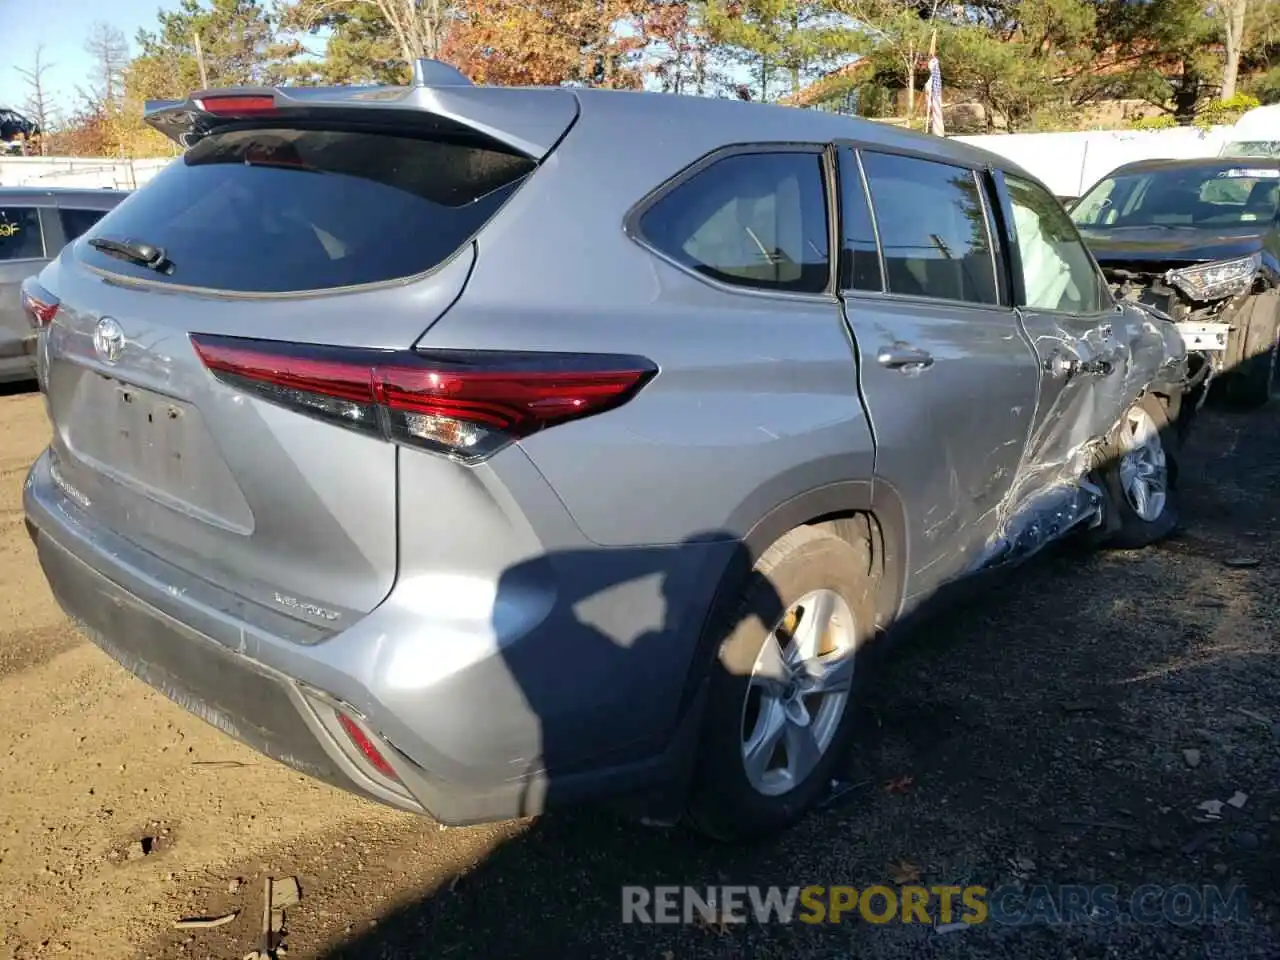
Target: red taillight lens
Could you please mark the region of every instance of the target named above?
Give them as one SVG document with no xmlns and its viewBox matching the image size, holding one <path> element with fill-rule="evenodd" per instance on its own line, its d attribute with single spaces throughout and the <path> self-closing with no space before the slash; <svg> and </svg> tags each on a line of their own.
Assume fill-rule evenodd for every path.
<svg viewBox="0 0 1280 960">
<path fill-rule="evenodd" d="M 38 329 L 46 328 L 51 324 L 59 308 L 60 301 L 31 278 L 23 282 L 21 290 L 21 306 L 31 325 Z"/>
<path fill-rule="evenodd" d="M 276 111 L 274 97 L 270 95 L 218 95 L 200 98 L 197 102 L 200 108 L 206 112 L 219 116 L 268 113 Z"/>
<path fill-rule="evenodd" d="M 337 712 L 338 720 L 352 742 L 379 773 L 393 780 L 399 780 L 397 773 L 373 742 L 357 723 L 344 713 Z"/>
<path fill-rule="evenodd" d="M 206 367 L 219 379 L 303 413 L 400 442 L 434 449 L 468 462 L 482 459 L 509 443 L 550 426 L 602 412 L 624 404 L 658 371 L 646 358 L 557 353 L 364 351 L 192 334 L 192 344 Z"/>
</svg>

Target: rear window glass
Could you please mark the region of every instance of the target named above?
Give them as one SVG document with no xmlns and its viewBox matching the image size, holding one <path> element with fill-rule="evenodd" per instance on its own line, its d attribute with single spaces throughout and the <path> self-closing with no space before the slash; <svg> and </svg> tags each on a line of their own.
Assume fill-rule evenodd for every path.
<svg viewBox="0 0 1280 960">
<path fill-rule="evenodd" d="M 331 130 L 255 129 L 223 132 L 203 139 L 103 219 L 85 236 L 146 244 L 163 250 L 169 266 L 164 274 L 81 245 L 78 254 L 99 268 L 146 279 L 202 288 L 249 293 L 277 293 L 321 290 L 400 279 L 424 272 L 446 260 L 486 222 L 535 166 L 528 157 L 482 146 L 362 132 Z"/>
<path fill-rule="evenodd" d="M 43 258 L 44 254 L 44 246 L 38 209 L 31 207 L 0 207 L 0 261 Z"/>
<path fill-rule="evenodd" d="M 74 208 L 62 208 L 59 212 L 66 240 L 69 242 L 77 238 L 90 229 L 104 216 L 106 211 Z"/>
<path fill-rule="evenodd" d="M 816 153 L 787 151 L 758 154 L 739 154 L 720 159 L 671 190 L 643 214 L 640 229 L 652 245 L 690 269 L 724 283 L 753 288 L 815 293 L 825 290 L 829 276 L 828 225 L 821 156 Z"/>
</svg>

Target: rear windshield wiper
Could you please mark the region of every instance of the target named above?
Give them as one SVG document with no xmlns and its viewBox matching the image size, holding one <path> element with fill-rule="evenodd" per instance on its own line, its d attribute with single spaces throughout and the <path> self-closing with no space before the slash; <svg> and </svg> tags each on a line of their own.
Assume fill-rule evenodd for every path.
<svg viewBox="0 0 1280 960">
<path fill-rule="evenodd" d="M 102 237 L 88 239 L 88 245 L 103 253 L 165 274 L 171 273 L 173 268 L 163 248 L 132 240 L 118 240 Z"/>
</svg>

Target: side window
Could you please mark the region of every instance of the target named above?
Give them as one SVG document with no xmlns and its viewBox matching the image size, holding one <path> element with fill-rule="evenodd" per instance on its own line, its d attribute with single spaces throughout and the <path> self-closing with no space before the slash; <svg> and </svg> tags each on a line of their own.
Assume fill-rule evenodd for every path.
<svg viewBox="0 0 1280 960">
<path fill-rule="evenodd" d="M 1109 305 L 1110 297 L 1097 270 L 1072 221 L 1054 197 L 1037 185 L 1006 175 L 1005 180 L 1010 197 L 1025 290 L 1026 306 L 1033 309 L 1077 313 L 1095 313 Z"/>
<path fill-rule="evenodd" d="M 64 208 L 59 211 L 66 241 L 69 243 L 85 233 L 103 217 L 107 211 L 68 208 Z"/>
<path fill-rule="evenodd" d="M 643 213 L 639 226 L 646 241 L 680 263 L 718 281 L 753 288 L 813 293 L 825 291 L 830 273 L 827 211 L 821 156 L 818 152 L 774 152 L 731 155 L 714 163 L 674 188 Z"/>
<path fill-rule="evenodd" d="M 986 214 L 977 179 L 972 171 L 945 163 L 864 151 L 862 156 L 879 233 L 890 293 L 994 305 L 1000 302 Z"/>
<path fill-rule="evenodd" d="M 857 156 L 851 149 L 842 148 L 839 157 L 842 199 L 842 221 L 843 243 L 841 254 L 841 284 L 847 289 L 880 292 L 883 288 L 879 249 Z"/>
<path fill-rule="evenodd" d="M 0 207 L 0 261 L 43 258 L 45 251 L 39 215 L 37 208 L 21 207 Z"/>
</svg>

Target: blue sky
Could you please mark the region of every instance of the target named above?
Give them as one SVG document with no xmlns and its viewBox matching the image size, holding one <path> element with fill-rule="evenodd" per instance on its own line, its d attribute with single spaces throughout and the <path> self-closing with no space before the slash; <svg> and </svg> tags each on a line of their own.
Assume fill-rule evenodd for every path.
<svg viewBox="0 0 1280 960">
<path fill-rule="evenodd" d="M 154 26 L 158 9 L 176 7 L 176 0 L 0 0 L 0 35 L 4 36 L 0 50 L 0 105 L 21 109 L 28 96 L 27 84 L 14 67 L 30 68 L 36 46 L 43 42 L 45 62 L 53 64 L 45 76 L 58 107 L 64 110 L 74 105 L 76 85 L 85 85 L 91 63 L 82 46 L 94 20 L 102 20 L 120 28 L 132 46 L 138 28 Z"/>
</svg>

